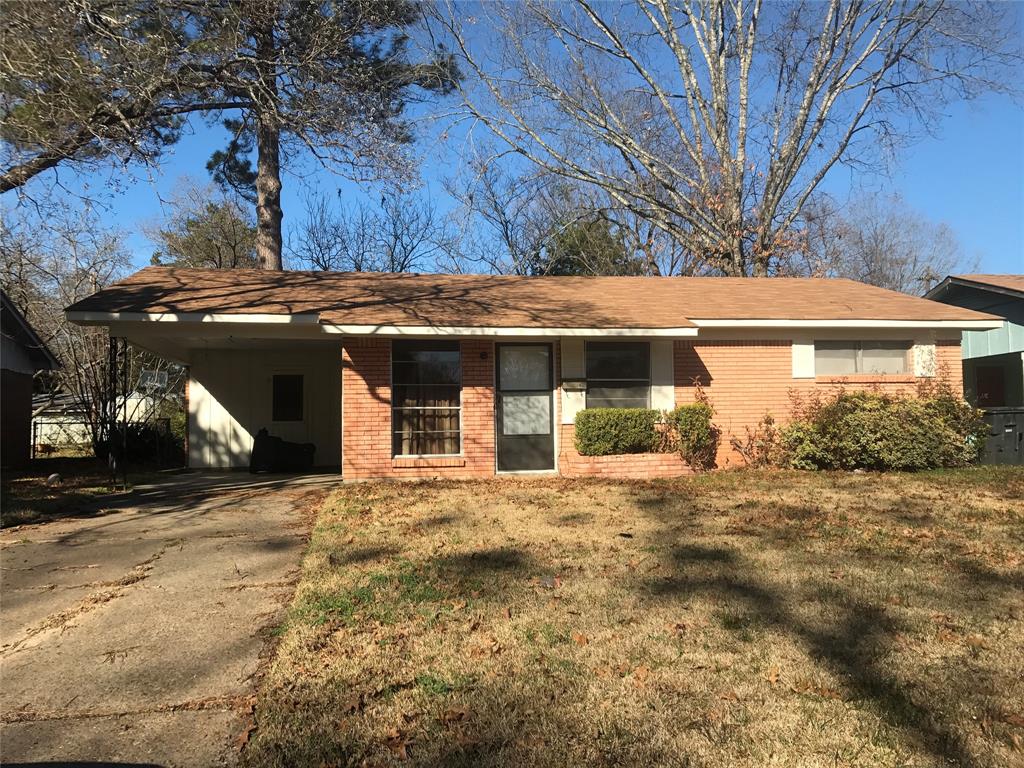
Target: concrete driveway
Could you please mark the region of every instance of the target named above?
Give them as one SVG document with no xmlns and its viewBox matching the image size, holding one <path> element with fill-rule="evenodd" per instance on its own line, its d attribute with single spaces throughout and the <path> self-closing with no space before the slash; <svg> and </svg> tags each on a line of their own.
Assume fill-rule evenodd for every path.
<svg viewBox="0 0 1024 768">
<path fill-rule="evenodd" d="M 3 531 L 0 536 L 0 756 L 5 766 L 21 763 L 120 763 L 171 766 L 213 766 L 233 764 L 239 733 L 244 732 L 266 636 L 291 593 L 305 543 L 310 515 L 325 492 L 340 481 L 336 475 L 288 478 L 231 474 L 184 474 L 138 490 L 98 515 Z"/>
</svg>

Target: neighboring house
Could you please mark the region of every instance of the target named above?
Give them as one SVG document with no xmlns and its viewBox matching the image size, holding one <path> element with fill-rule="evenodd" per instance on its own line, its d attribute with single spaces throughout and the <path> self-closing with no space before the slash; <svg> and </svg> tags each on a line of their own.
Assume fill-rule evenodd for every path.
<svg viewBox="0 0 1024 768">
<path fill-rule="evenodd" d="M 783 420 L 789 415 L 792 392 L 808 396 L 840 385 L 912 392 L 919 381 L 941 376 L 960 389 L 960 332 L 998 328 L 1002 319 L 846 280 L 770 278 L 541 277 L 195 270 L 150 267 L 67 308 L 72 323 L 107 326 L 111 334 L 188 366 L 189 465 L 193 467 L 247 467 L 254 436 L 262 428 L 289 441 L 315 443 L 317 465 L 340 467 L 345 479 L 490 476 L 498 472 L 556 472 L 566 475 L 668 476 L 688 471 L 675 455 L 582 457 L 574 449 L 574 419 L 582 408 L 607 406 L 669 408 L 694 400 L 698 384 L 710 395 L 723 436 L 719 464 L 737 461 L 728 442 L 769 412 Z"/>
<path fill-rule="evenodd" d="M 92 448 L 92 428 L 89 414 L 82 399 L 66 393 L 51 393 L 34 396 L 32 402 L 32 415 L 31 444 L 36 455 L 71 448 Z M 160 399 L 151 396 L 134 392 L 127 399 L 127 403 L 118 408 L 119 419 L 126 417 L 129 423 L 144 423 L 158 414 Z"/>
<path fill-rule="evenodd" d="M 30 456 L 33 383 L 35 372 L 56 369 L 60 364 L 22 314 L 4 292 L 0 291 L 0 326 L 2 330 L 2 348 L 0 352 L 0 367 L 2 374 L 0 385 L 0 461 L 5 466 L 20 466 L 25 464 Z"/>
<path fill-rule="evenodd" d="M 926 294 L 926 298 L 947 304 L 981 311 L 1003 318 L 998 327 L 987 330 L 964 331 L 962 339 L 963 372 L 965 395 L 969 401 L 983 408 L 1024 406 L 1024 275 L 967 274 L 949 276 Z"/>
</svg>

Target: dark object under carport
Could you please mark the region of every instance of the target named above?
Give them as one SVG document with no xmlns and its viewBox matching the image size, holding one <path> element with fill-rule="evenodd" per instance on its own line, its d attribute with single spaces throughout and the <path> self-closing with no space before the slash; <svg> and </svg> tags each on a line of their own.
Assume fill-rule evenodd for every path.
<svg viewBox="0 0 1024 768">
<path fill-rule="evenodd" d="M 262 427 L 255 437 L 250 459 L 250 472 L 291 472 L 312 470 L 314 463 L 315 445 L 311 443 L 295 443 L 286 441 L 281 438 L 269 435 L 266 429 Z"/>
<path fill-rule="evenodd" d="M 1024 408 L 1013 407 L 989 408 L 984 411 L 984 418 L 989 427 L 989 434 L 981 458 L 983 464 L 1024 464 Z"/>
</svg>

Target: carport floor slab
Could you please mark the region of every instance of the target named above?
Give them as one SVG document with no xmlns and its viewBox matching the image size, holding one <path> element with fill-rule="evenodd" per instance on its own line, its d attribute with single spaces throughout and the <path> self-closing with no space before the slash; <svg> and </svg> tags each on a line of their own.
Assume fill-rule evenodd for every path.
<svg viewBox="0 0 1024 768">
<path fill-rule="evenodd" d="M 26 762 L 121 762 L 175 766 L 227 765 L 237 753 L 233 741 L 237 738 L 265 647 L 266 629 L 275 623 L 289 598 L 304 548 L 311 513 L 337 478 L 259 480 L 179 478 L 168 488 L 154 488 L 102 516 L 56 522 L 3 533 L 0 541 L 3 576 L 0 610 L 0 757 L 5 765 Z"/>
</svg>

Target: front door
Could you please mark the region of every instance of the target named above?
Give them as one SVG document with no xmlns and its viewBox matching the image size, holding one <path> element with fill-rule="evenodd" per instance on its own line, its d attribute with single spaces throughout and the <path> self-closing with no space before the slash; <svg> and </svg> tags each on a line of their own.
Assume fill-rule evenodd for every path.
<svg viewBox="0 0 1024 768">
<path fill-rule="evenodd" d="M 554 469 L 554 415 L 552 389 L 552 348 L 550 344 L 497 344 L 496 352 L 497 414 L 497 471 L 538 471 Z"/>
</svg>

